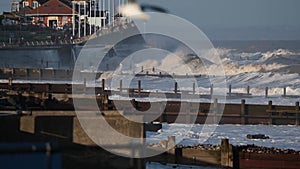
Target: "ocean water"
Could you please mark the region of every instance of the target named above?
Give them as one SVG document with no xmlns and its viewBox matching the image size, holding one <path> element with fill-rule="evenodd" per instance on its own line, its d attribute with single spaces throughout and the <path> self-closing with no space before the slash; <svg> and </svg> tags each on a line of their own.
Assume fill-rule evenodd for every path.
<svg viewBox="0 0 300 169">
<path fill-rule="evenodd" d="M 164 122 L 162 129 L 157 132 L 147 132 L 147 142 L 152 143 L 157 143 L 161 140 L 167 140 L 167 136 L 175 136 L 176 143 L 179 145 L 188 146 L 200 144 L 205 144 L 220 145 L 221 139 L 225 138 L 229 139 L 230 144 L 237 145 L 250 145 L 254 144 L 258 146 L 281 148 L 282 149 L 291 149 L 295 150 L 300 151 L 300 126 L 280 125 L 279 126 L 273 125 L 216 125 L 218 126 L 210 125 L 196 124 L 192 125 L 182 124 L 165 124 Z M 245 137 L 249 134 L 264 134 L 270 137 L 270 139 L 248 139 Z"/>
<path fill-rule="evenodd" d="M 123 88 L 137 88 L 138 84 L 138 80 L 141 80 L 143 90 L 153 92 L 174 92 L 174 86 L 176 81 L 180 91 L 193 91 L 193 82 L 196 82 L 196 94 L 209 94 L 211 85 L 214 84 L 214 93 L 220 93 L 225 94 L 229 91 L 228 87 L 231 85 L 233 93 L 246 93 L 248 85 L 253 98 L 246 98 L 246 103 L 257 104 L 267 104 L 269 100 L 278 105 L 293 105 L 300 100 L 300 41 L 213 41 L 214 49 L 209 50 L 201 54 L 200 59 L 196 57 L 183 47 L 172 48 L 172 54 L 159 51 L 144 51 L 129 57 L 130 53 L 122 53 L 122 56 L 107 57 L 102 65 L 110 64 L 120 66 L 109 66 L 110 69 L 114 67 L 114 70 L 104 71 L 102 76 L 94 82 L 94 78 L 86 83 L 89 86 L 101 86 L 101 79 L 106 79 L 106 89 L 119 90 L 119 81 L 123 80 Z M 195 78 L 177 78 L 167 77 L 163 78 L 156 76 L 142 76 L 138 77 L 134 74 L 146 74 L 146 72 L 153 75 L 158 75 L 159 73 L 173 75 L 199 75 Z M 229 99 L 219 102 L 236 103 L 240 103 L 240 99 Z M 221 64 L 214 64 L 210 58 L 213 58 L 218 55 Z M 160 47 L 171 46 L 165 43 L 161 40 L 155 47 Z M 84 83 L 79 81 L 66 82 L 57 80 L 55 83 Z M 28 80 L 18 81 L 16 78 L 15 82 L 35 83 L 37 82 Z M 286 88 L 286 94 L 293 97 L 281 97 L 283 94 L 283 88 Z M 95 67 L 87 68 L 81 71 L 94 71 Z M 268 94 L 269 98 L 265 98 L 265 90 L 268 86 Z M 113 96 L 112 99 L 127 99 L 119 96 Z M 220 70 L 225 73 L 223 78 L 219 76 Z M 212 100 L 202 99 L 200 101 L 210 102 Z M 51 80 L 44 83 L 51 83 Z M 38 83 L 43 83 L 43 81 L 38 81 Z M 154 98 L 156 101 L 161 99 Z M 89 47 L 88 51 L 92 50 Z"/>
<path fill-rule="evenodd" d="M 267 104 L 270 99 L 275 104 L 294 105 L 300 98 L 300 41 L 218 41 L 212 42 L 215 48 L 207 51 L 197 58 L 183 49 L 178 48 L 171 54 L 165 54 L 165 57 L 153 59 L 156 52 L 144 52 L 142 57 L 141 55 L 132 58 L 130 64 L 122 59 L 111 59 L 115 62 L 119 62 L 120 66 L 114 71 L 105 72 L 98 81 L 99 84 L 102 79 L 106 79 L 106 85 L 107 89 L 118 90 L 119 86 L 119 80 L 123 81 L 123 85 L 132 88 L 137 88 L 138 84 L 138 80 L 141 80 L 143 90 L 155 92 L 163 91 L 164 92 L 173 92 L 175 81 L 178 82 L 179 90 L 192 91 L 194 82 L 196 81 L 196 93 L 201 94 L 209 94 L 211 85 L 214 84 L 214 93 L 221 93 L 226 94 L 229 90 L 229 85 L 231 85 L 233 93 L 246 93 L 248 85 L 253 98 L 246 98 L 246 103 L 261 104 Z M 155 76 L 137 77 L 131 78 L 136 74 L 144 74 L 147 72 L 153 75 L 158 75 L 159 73 L 173 75 L 198 75 L 195 79 L 188 76 L 185 78 L 177 78 L 167 77 L 163 78 Z M 218 55 L 221 64 L 214 63 L 210 58 L 213 58 Z M 224 102 L 236 103 L 240 103 L 240 99 L 225 100 Z M 283 98 L 283 88 L 286 88 L 286 95 L 293 96 Z M 269 98 L 264 97 L 266 88 L 268 88 L 268 94 Z M 225 77 L 220 77 L 220 70 L 223 70 Z M 116 96 L 113 99 L 125 99 Z M 132 82 L 127 80 L 132 78 Z M 144 71 L 141 72 L 142 67 Z"/>
</svg>

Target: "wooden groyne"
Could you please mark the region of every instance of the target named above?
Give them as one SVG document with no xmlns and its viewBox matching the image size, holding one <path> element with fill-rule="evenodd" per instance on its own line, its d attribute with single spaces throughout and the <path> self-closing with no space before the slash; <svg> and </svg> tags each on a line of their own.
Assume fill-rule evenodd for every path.
<svg viewBox="0 0 300 169">
<path fill-rule="evenodd" d="M 0 142 L 12 143 L 27 142 L 43 142 L 56 143 L 56 147 L 55 152 L 62 152 L 62 162 L 63 168 L 81 168 L 80 166 L 95 168 L 137 168 L 144 169 L 147 162 L 158 162 L 164 164 L 168 163 L 173 164 L 178 164 L 202 166 L 216 166 L 228 168 L 239 168 L 243 169 L 250 168 L 256 169 L 263 168 L 269 169 L 274 168 L 285 168 L 296 169 L 300 164 L 300 151 L 261 147 L 255 145 L 237 146 L 229 144 L 229 139 L 223 139 L 220 145 L 210 145 L 206 144 L 200 145 L 185 146 L 175 145 L 175 136 L 169 136 L 166 140 L 162 140 L 155 144 L 149 144 L 149 149 L 154 150 L 162 150 L 166 152 L 151 157 L 140 159 L 134 159 L 121 157 L 110 153 L 97 146 L 86 134 L 81 127 L 74 111 L 36 111 L 30 116 L 20 116 L 12 115 L 0 117 Z M 103 111 L 106 120 L 118 131 L 123 134 L 137 138 L 141 138 L 145 136 L 146 126 L 137 123 L 131 122 L 114 111 Z M 8 152 L 13 153 L 22 153 L 23 150 L 11 149 L 0 149 L 2 155 Z M 113 145 L 119 148 L 130 148 L 130 145 Z"/>
<path fill-rule="evenodd" d="M 116 100 L 110 100 L 109 95 L 113 92 L 108 90 L 104 90 L 105 86 L 95 87 L 88 87 L 84 84 L 73 85 L 75 86 L 78 93 L 76 94 L 72 94 L 72 85 L 68 84 L 33 84 L 8 82 L 0 84 L 1 90 L 2 88 L 0 109 L 3 110 L 29 111 L 34 110 L 74 110 L 73 103 L 73 98 L 89 99 L 93 99 L 96 92 L 100 94 L 95 97 L 101 110 L 117 110 L 122 111 L 126 114 L 134 114 L 138 111 L 142 111 L 144 116 L 147 118 L 153 118 L 160 111 L 160 115 L 155 121 L 172 123 L 176 120 L 181 123 L 197 123 L 201 124 L 208 123 L 217 124 L 215 123 L 226 124 L 284 124 L 299 125 L 299 102 L 295 102 L 295 106 L 289 106 L 273 105 L 271 99 L 267 105 L 249 104 L 248 105 L 244 99 L 241 99 L 241 104 L 219 103 L 217 98 L 213 103 L 190 102 L 184 101 L 140 102 L 132 99 L 128 105 L 128 101 Z M 141 93 L 141 90 L 134 90 L 128 89 L 129 95 L 136 96 L 141 95 L 145 96 L 150 93 Z M 169 94 L 170 96 L 180 98 L 180 93 Z M 88 107 L 81 107 L 80 109 L 95 110 Z M 183 106 L 187 107 L 181 113 L 180 110 Z M 116 107 L 115 103 L 123 106 L 119 107 Z M 150 112 L 148 109 L 152 106 L 153 107 Z M 195 118 L 194 122 L 190 120 Z"/>
<path fill-rule="evenodd" d="M 184 147 L 177 146 L 173 149 L 169 150 L 169 154 L 164 154 L 150 158 L 150 161 L 162 163 L 162 164 L 167 163 L 180 164 L 201 166 L 205 165 L 209 165 L 218 166 L 223 168 L 246 169 L 250 168 L 255 169 L 261 168 L 268 169 L 278 169 L 283 168 L 296 169 L 300 164 L 300 153 L 299 151 L 279 149 L 275 148 L 271 148 L 261 147 L 253 145 L 239 146 L 234 146 L 230 144 L 228 139 L 222 139 L 221 144 L 219 145 L 200 145 Z M 167 142 L 173 142 L 170 136 Z"/>
</svg>

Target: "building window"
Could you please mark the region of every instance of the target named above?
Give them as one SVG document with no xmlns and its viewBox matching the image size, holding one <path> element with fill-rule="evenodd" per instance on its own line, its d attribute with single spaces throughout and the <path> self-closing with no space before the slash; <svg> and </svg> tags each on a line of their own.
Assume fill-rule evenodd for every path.
<svg viewBox="0 0 300 169">
<path fill-rule="evenodd" d="M 37 1 L 33 1 L 33 2 L 32 6 L 34 10 L 36 8 L 40 5 L 39 4 Z"/>
<path fill-rule="evenodd" d="M 29 2 L 27 1 L 23 1 L 23 5 L 22 3 L 23 7 L 29 6 Z"/>
</svg>

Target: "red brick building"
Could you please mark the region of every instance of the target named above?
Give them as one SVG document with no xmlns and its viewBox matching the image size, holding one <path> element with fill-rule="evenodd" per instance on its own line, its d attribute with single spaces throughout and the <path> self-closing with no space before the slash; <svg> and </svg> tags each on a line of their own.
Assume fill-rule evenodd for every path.
<svg viewBox="0 0 300 169">
<path fill-rule="evenodd" d="M 32 20 L 33 24 L 38 25 L 43 25 L 48 27 L 57 28 L 63 28 L 64 25 L 69 24 L 67 25 L 72 25 L 73 21 L 73 17 L 78 14 L 77 13 L 76 11 L 73 11 L 72 7 L 69 6 L 59 0 L 48 0 L 48 1 L 42 4 L 38 7 L 30 11 L 27 11 L 25 14 L 26 17 L 32 17 Z M 29 3 L 34 3 L 32 2 L 34 1 L 30 0 Z"/>
</svg>

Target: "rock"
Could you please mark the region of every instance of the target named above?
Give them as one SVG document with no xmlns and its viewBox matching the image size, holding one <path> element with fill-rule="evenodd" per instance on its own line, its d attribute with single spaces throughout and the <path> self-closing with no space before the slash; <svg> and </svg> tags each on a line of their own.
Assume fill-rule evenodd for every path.
<svg viewBox="0 0 300 169">
<path fill-rule="evenodd" d="M 255 135 L 248 134 L 246 137 L 249 139 L 270 139 L 270 137 L 263 134 L 253 134 Z"/>
</svg>

